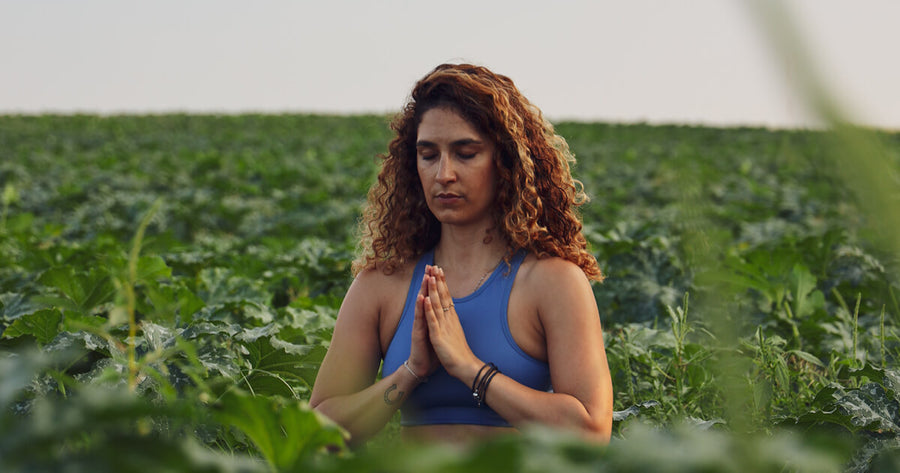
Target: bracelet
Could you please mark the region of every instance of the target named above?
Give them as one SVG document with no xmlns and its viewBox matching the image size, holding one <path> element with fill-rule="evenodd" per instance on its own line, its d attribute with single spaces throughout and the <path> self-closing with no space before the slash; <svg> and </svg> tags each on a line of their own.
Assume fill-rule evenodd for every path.
<svg viewBox="0 0 900 473">
<path fill-rule="evenodd" d="M 490 363 L 485 363 L 479 370 L 473 380 L 472 388 L 473 396 L 474 396 L 477 391 L 476 386 L 481 375 L 483 371 L 491 365 Z"/>
<path fill-rule="evenodd" d="M 408 373 L 412 374 L 418 381 L 423 383 L 428 382 L 428 378 L 426 377 L 421 377 L 416 374 L 409 365 L 408 362 L 408 358 L 405 362 L 404 360 L 403 366 L 410 372 Z"/>
<path fill-rule="evenodd" d="M 483 384 L 482 391 L 480 396 L 483 403 L 486 403 L 486 394 L 490 383 L 495 375 L 499 373 L 499 369 L 495 369 L 486 379 Z"/>
<path fill-rule="evenodd" d="M 472 394 L 477 407 L 481 407 L 484 402 L 487 388 L 492 379 L 500 370 L 492 363 L 486 363 L 478 372 L 473 382 L 473 387 Z M 482 371 L 485 374 L 482 376 Z"/>
</svg>

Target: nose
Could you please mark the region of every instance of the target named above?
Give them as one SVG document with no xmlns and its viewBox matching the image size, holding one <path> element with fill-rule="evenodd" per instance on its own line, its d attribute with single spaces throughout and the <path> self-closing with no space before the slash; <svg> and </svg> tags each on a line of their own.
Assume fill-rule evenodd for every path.
<svg viewBox="0 0 900 473">
<path fill-rule="evenodd" d="M 451 157 L 448 153 L 442 153 L 438 166 L 436 179 L 439 183 L 444 184 L 450 183 L 456 181 L 456 176 Z"/>
</svg>

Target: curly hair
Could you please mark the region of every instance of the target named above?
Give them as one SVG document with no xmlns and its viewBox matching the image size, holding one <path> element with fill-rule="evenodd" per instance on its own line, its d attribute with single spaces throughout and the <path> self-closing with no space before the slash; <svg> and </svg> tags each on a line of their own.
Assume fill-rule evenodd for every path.
<svg viewBox="0 0 900 473">
<path fill-rule="evenodd" d="M 406 105 L 390 124 L 396 135 L 390 143 L 386 154 L 380 155 L 382 167 L 375 184 L 371 187 L 359 226 L 360 252 L 353 264 L 353 274 L 378 267 L 389 274 L 402 265 L 416 260 L 440 241 L 441 224 L 428 208 L 417 170 L 416 142 L 419 124 L 426 111 L 441 107 L 451 109 L 496 143 L 497 195 L 493 211 L 496 230 L 507 242 L 510 249 L 506 262 L 518 249 L 524 249 L 540 257 L 559 257 L 578 265 L 590 280 L 602 281 L 603 276 L 595 258 L 588 250 L 577 208 L 588 200 L 581 183 L 573 178 L 569 169 L 574 158 L 566 142 L 543 117 L 542 113 L 524 97 L 508 77 L 494 73 L 483 67 L 465 64 L 442 64 L 417 82 Z"/>
</svg>

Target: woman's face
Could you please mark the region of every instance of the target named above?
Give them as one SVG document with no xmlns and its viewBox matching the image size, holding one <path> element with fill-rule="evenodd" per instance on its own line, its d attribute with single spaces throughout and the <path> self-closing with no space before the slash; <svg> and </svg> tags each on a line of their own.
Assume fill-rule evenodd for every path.
<svg viewBox="0 0 900 473">
<path fill-rule="evenodd" d="M 418 173 L 428 207 L 442 224 L 491 226 L 491 207 L 494 203 L 496 192 L 496 171 L 494 161 L 495 145 L 491 139 L 481 133 L 452 108 L 440 107 L 425 111 L 418 128 L 416 145 Z"/>
</svg>

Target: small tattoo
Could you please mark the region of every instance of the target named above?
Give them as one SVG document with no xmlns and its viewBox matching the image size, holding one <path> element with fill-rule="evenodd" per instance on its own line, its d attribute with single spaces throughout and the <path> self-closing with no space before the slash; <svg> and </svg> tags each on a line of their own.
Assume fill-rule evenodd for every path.
<svg viewBox="0 0 900 473">
<path fill-rule="evenodd" d="M 403 391 L 399 391 L 396 397 L 392 400 L 390 396 L 393 391 L 397 389 L 397 385 L 393 383 L 384 393 L 384 402 L 388 405 L 393 405 L 401 399 L 402 399 L 405 392 Z"/>
</svg>

